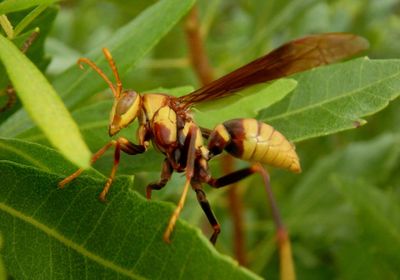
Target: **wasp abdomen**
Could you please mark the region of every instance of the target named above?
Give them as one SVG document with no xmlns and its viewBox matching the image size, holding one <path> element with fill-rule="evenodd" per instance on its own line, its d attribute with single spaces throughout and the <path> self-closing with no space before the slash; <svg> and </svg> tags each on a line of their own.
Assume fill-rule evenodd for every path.
<svg viewBox="0 0 400 280">
<path fill-rule="evenodd" d="M 210 136 L 209 145 L 210 152 L 217 151 L 222 148 L 234 156 L 249 161 L 258 162 L 289 170 L 297 173 L 301 171 L 299 160 L 294 145 L 289 142 L 283 135 L 271 126 L 253 119 L 234 119 L 225 122 L 217 126 Z"/>
</svg>

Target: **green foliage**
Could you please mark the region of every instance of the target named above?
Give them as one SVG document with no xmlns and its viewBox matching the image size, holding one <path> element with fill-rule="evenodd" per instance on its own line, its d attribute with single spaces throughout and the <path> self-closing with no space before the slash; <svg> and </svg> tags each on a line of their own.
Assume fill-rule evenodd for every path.
<svg viewBox="0 0 400 280">
<path fill-rule="evenodd" d="M 7 277 L 6 271 L 4 265 L 2 257 L 0 257 L 0 280 L 5 280 Z M 1 250 L 3 246 L 3 240 L 1 234 L 0 237 L 0 253 L 1 251 Z"/>
<path fill-rule="evenodd" d="M 85 168 L 89 167 L 90 153 L 83 140 L 76 124 L 71 117 L 60 98 L 46 79 L 30 60 L 29 60 L 7 39 L 0 35 L 0 57 L 6 69 L 12 83 L 27 112 L 34 121 L 41 129 L 53 145 L 59 149 L 67 158 L 79 166 Z M 35 92 L 38 94 L 31 94 Z"/>
<path fill-rule="evenodd" d="M 45 91 L 54 88 L 70 111 L 89 149 L 95 152 L 108 141 L 107 129 L 112 97 L 103 80 L 86 66 L 82 72 L 75 63 L 78 57 L 89 57 L 111 78 L 111 72 L 101 52 L 102 47 L 110 48 L 125 86 L 141 92 L 164 92 L 176 95 L 186 94 L 198 86 L 187 59 L 188 55 L 182 21 L 195 0 L 131 1 L 61 1 L 61 7 L 51 6 L 54 1 L 7 1 L 0 2 L 0 14 L 5 12 L 17 35 L 11 40 L 18 48 L 37 26 L 42 33 L 26 54 L 35 65 L 30 64 L 7 40 L 0 36 L 0 56 L 4 62 L 0 67 L 0 107 L 7 101 L 3 90 L 11 80 L 17 89 L 19 102 L 11 109 L 0 114 L 0 236 L 0 280 L 7 271 L 13 278 L 102 278 L 221 279 L 278 278 L 279 270 L 273 224 L 260 180 L 256 176 L 245 181 L 238 190 L 244 203 L 245 248 L 249 271 L 224 254 L 234 257 L 232 235 L 234 226 L 228 208 L 229 202 L 224 190 L 207 191 L 208 198 L 223 228 L 215 250 L 207 240 L 209 226 L 193 194 L 189 194 L 183 213 L 172 236 L 172 245 L 164 244 L 161 237 L 173 208 L 165 199 L 176 201 L 182 189 L 182 177 L 175 175 L 164 190 L 154 193 L 152 202 L 147 201 L 142 197 L 146 184 L 158 179 L 163 156 L 153 149 L 135 157 L 124 155 L 106 205 L 96 199 L 110 172 L 114 154 L 110 151 L 63 190 L 57 189 L 57 183 L 78 168 L 50 146 L 73 143 L 71 132 L 60 128 L 66 125 L 61 112 L 39 99 Z M 243 1 L 221 1 L 199 1 L 201 26 L 210 60 L 219 76 L 263 54 L 282 43 L 309 33 L 343 31 L 357 33 L 371 41 L 368 57 L 323 67 L 243 91 L 232 97 L 196 107 L 193 111 L 196 122 L 208 128 L 228 119 L 240 117 L 255 117 L 272 125 L 296 143 L 304 174 L 294 175 L 278 170 L 269 170 L 283 220 L 290 234 L 298 279 L 397 279 L 400 274 L 400 232 L 399 201 L 400 136 L 399 59 L 382 59 L 399 57 L 400 43 L 393 39 L 399 36 L 400 17 L 394 13 L 396 0 L 378 1 L 313 0 Z M 41 128 L 25 113 L 33 108 L 40 113 Z M 135 123 L 120 133 L 135 142 Z M 216 160 L 211 162 L 213 176 L 219 174 Z M 61 137 L 50 145 L 49 133 Z M 60 104 L 56 95 L 48 104 Z M 200 225 L 207 233 L 199 233 Z M 247 165 L 237 162 L 237 168 Z M 44 80 L 41 71 L 51 83 Z"/>
<path fill-rule="evenodd" d="M 337 151 L 316 162 L 306 175 L 294 187 L 295 191 L 291 195 L 285 208 L 287 212 L 287 223 L 293 236 L 310 243 L 298 257 L 297 265 L 315 271 L 316 267 L 321 267 L 331 265 L 327 263 L 314 263 L 322 247 L 326 247 L 331 253 L 333 260 L 332 264 L 341 272 L 345 279 L 359 279 L 363 277 L 370 279 L 396 279 L 392 276 L 399 275 L 400 223 L 398 207 L 399 201 L 399 196 L 395 194 L 397 186 L 390 183 L 390 178 L 396 175 L 399 163 L 400 153 L 400 135 L 384 134 L 374 140 L 353 144 L 342 150 Z"/>
<path fill-rule="evenodd" d="M 292 141 L 299 141 L 318 136 L 326 135 L 343 130 L 357 127 L 364 125 L 366 121 L 359 118 L 378 112 L 387 106 L 389 102 L 400 95 L 400 60 L 370 60 L 366 58 L 362 58 L 345 63 L 325 67 L 297 75 L 299 85 L 290 97 L 269 108 L 261 115 L 261 119 L 277 128 Z"/>
<path fill-rule="evenodd" d="M 55 188 L 68 164 L 54 150 L 34 144 L 12 140 L 2 140 L 0 147 L 7 160 L 1 159 L 0 166 L 7 188 L 1 188 L 0 214 L 2 222 L 2 230 L 8 238 L 8 232 L 15 232 L 14 238 L 20 242 L 5 242 L 4 257 L 12 276 L 17 279 L 25 278 L 29 275 L 46 275 L 46 278 L 57 278 L 56 274 L 70 277 L 76 279 L 85 274 L 90 278 L 126 278 L 136 279 L 173 278 L 174 274 L 185 278 L 203 275 L 216 279 L 228 274 L 235 279 L 256 279 L 257 277 L 239 267 L 232 261 L 216 253 L 207 240 L 199 231 L 184 223 L 178 223 L 172 238 L 177 241 L 168 246 L 162 240 L 162 234 L 173 209 L 172 205 L 160 202 L 149 202 L 132 190 L 133 177 L 120 177 L 113 185 L 113 191 L 106 204 L 99 203 L 96 198 L 104 177 L 93 172 L 90 177 L 84 176 L 63 190 Z M 41 158 L 35 153 L 41 153 Z M 28 247 L 30 253 L 25 252 Z M 25 270 L 20 270 L 21 265 Z"/>
<path fill-rule="evenodd" d="M 188 10 L 195 0 L 188 0 L 186 1 L 162 1 L 156 4 L 115 32 L 112 37 L 107 40 L 102 47 L 108 47 L 117 63 L 120 75 L 124 75 L 126 71 L 130 68 L 152 48 L 177 22 Z M 55 88 L 59 93 L 69 108 L 75 106 L 80 102 L 106 87 L 104 81 L 98 77 L 97 73 L 88 70 L 83 73 L 76 65 L 73 65 L 55 79 L 53 83 Z M 10 118 L 0 127 L 0 134 L 10 137 L 15 136 L 32 126 L 31 122 L 24 111 L 19 111 Z M 97 48 L 84 56 L 92 59 L 104 72 L 110 76 L 111 72 L 100 48 Z M 127 52 L 132 55 L 126 56 Z"/>
<path fill-rule="evenodd" d="M 23 10 L 39 5 L 46 4 L 50 4 L 56 2 L 58 2 L 58 0 L 6 0 L 1 3 L 0 4 L 0 15 L 6 14 L 14 12 Z"/>
</svg>

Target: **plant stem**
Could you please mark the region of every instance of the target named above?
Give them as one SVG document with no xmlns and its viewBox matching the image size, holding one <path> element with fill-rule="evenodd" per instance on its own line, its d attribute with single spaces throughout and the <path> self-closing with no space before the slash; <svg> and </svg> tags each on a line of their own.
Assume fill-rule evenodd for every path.
<svg viewBox="0 0 400 280">
<path fill-rule="evenodd" d="M 16 26 L 14 31 L 14 35 L 15 37 L 19 35 L 32 21 L 46 9 L 49 5 L 50 4 L 41 4 L 33 10 L 19 22 Z"/>
<path fill-rule="evenodd" d="M 189 48 L 189 53 L 192 65 L 202 85 L 207 84 L 214 80 L 213 75 L 213 70 L 210 65 L 208 59 L 204 46 L 203 37 L 201 33 L 198 15 L 198 10 L 195 5 L 190 12 L 186 20 L 185 25 L 186 36 Z"/>
<path fill-rule="evenodd" d="M 13 39 L 15 37 L 14 34 L 13 26 L 11 24 L 6 15 L 0 15 L 0 24 L 5 32 L 7 36 L 8 39 Z"/>
<path fill-rule="evenodd" d="M 235 183 L 230 185 L 228 191 L 229 205 L 229 209 L 232 217 L 233 223 L 233 243 L 235 256 L 240 265 L 245 266 L 247 265 L 247 257 L 245 247 L 245 235 L 244 231 L 243 210 L 243 206 L 239 189 L 239 183 Z M 224 174 L 228 174 L 234 171 L 234 158 L 229 155 L 225 155 L 220 161 L 221 166 Z"/>
</svg>

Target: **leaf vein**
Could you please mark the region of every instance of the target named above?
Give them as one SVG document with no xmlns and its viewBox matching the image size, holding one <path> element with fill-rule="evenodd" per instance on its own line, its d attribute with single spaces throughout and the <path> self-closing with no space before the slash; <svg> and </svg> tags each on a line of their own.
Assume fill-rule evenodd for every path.
<svg viewBox="0 0 400 280">
<path fill-rule="evenodd" d="M 0 147 L 13 153 L 24 158 L 29 161 L 35 166 L 36 166 L 45 171 L 50 172 L 50 169 L 45 165 L 40 162 L 41 161 L 36 160 L 30 156 L 29 156 L 25 153 L 19 150 L 9 146 L 2 144 L 2 142 L 0 142 Z"/>
<path fill-rule="evenodd" d="M 61 234 L 55 230 L 49 227 L 11 207 L 3 203 L 0 203 L 0 210 L 4 211 L 14 218 L 14 220 L 18 219 L 31 225 L 35 227 L 61 243 L 67 247 L 71 248 L 85 257 L 85 260 L 89 259 L 120 274 L 124 275 L 133 279 L 146 279 L 142 277 L 133 273 L 133 271 L 120 266 L 89 251 L 85 248 L 69 239 Z M 14 228 L 15 231 L 15 225 Z"/>
</svg>

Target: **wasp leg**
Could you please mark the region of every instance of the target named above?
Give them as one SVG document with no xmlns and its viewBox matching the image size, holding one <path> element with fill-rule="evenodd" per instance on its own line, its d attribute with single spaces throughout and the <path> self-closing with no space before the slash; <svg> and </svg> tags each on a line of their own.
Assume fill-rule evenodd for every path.
<svg viewBox="0 0 400 280">
<path fill-rule="evenodd" d="M 278 210 L 277 204 L 274 198 L 272 191 L 268 174 L 261 164 L 257 163 L 249 167 L 228 174 L 216 179 L 212 178 L 211 177 L 207 179 L 207 183 L 211 186 L 215 188 L 220 188 L 232 184 L 245 178 L 255 173 L 259 173 L 262 176 L 266 190 L 274 221 L 278 230 L 284 227 Z"/>
<path fill-rule="evenodd" d="M 272 215 L 276 228 L 277 234 L 276 232 L 279 249 L 281 261 L 281 266 L 286 266 L 280 270 L 291 275 L 295 275 L 292 257 L 290 241 L 289 237 L 282 220 L 275 198 L 274 198 L 270 182 L 269 176 L 267 172 L 260 163 L 256 163 L 250 167 L 239 170 L 228 174 L 217 179 L 211 178 L 207 178 L 207 183 L 214 188 L 218 188 L 226 186 L 245 178 L 254 173 L 259 173 L 262 177 L 265 187 L 267 194 L 269 204 L 271 209 Z"/>
<path fill-rule="evenodd" d="M 192 185 L 196 193 L 197 199 L 206 216 L 214 231 L 211 237 L 210 236 L 210 241 L 214 246 L 216 242 L 218 237 L 218 236 L 221 231 L 220 225 L 217 220 L 206 197 L 205 193 L 202 189 L 200 183 L 192 181 Z"/>
<path fill-rule="evenodd" d="M 291 244 L 289 236 L 287 231 L 282 221 L 276 201 L 273 195 L 272 188 L 271 188 L 269 176 L 267 172 L 261 164 L 257 163 L 254 167 L 258 173 L 262 176 L 266 190 L 272 214 L 276 227 L 277 233 L 276 233 L 279 250 L 280 260 L 281 279 L 296 279 L 295 274 L 296 276 L 292 255 Z"/>
<path fill-rule="evenodd" d="M 190 186 L 191 178 L 193 177 L 194 169 L 194 164 L 196 156 L 196 149 L 195 145 L 197 133 L 197 129 L 195 126 L 191 126 L 188 133 L 186 141 L 189 141 L 187 156 L 186 173 L 186 180 L 182 194 L 177 206 L 174 211 L 170 219 L 166 229 L 164 233 L 163 238 L 166 243 L 170 243 L 170 236 L 174 228 L 179 215 L 183 208 L 186 198 Z"/>
<path fill-rule="evenodd" d="M 213 131 L 207 128 L 201 127 L 200 128 L 203 139 L 204 137 L 207 141 L 208 140 L 212 132 Z"/>
<path fill-rule="evenodd" d="M 99 196 L 100 201 L 105 201 L 106 194 L 107 194 L 114 178 L 119 163 L 120 155 L 120 150 L 128 154 L 133 155 L 145 152 L 146 147 L 142 145 L 137 145 L 132 143 L 125 138 L 121 137 L 116 140 L 111 141 L 105 145 L 92 156 L 90 164 L 92 164 L 98 160 L 110 147 L 115 146 L 114 157 L 114 162 L 111 173 L 102 191 Z M 64 188 L 66 184 L 67 184 L 79 176 L 83 171 L 82 167 L 75 172 L 58 183 L 59 188 Z"/>
<path fill-rule="evenodd" d="M 146 196 L 148 200 L 150 200 L 152 195 L 152 191 L 155 190 L 159 190 L 163 188 L 170 179 L 173 171 L 173 169 L 168 159 L 165 159 L 163 163 L 160 179 L 160 181 L 156 183 L 149 184 L 146 188 Z"/>
<path fill-rule="evenodd" d="M 253 174 L 259 170 L 256 169 L 256 165 L 253 165 L 253 166 L 246 168 L 241 169 L 228 174 L 216 179 L 211 177 L 206 180 L 206 181 L 211 187 L 218 188 L 226 186 L 232 184 L 241 180 Z"/>
<path fill-rule="evenodd" d="M 113 181 L 119 164 L 120 158 L 120 151 L 121 149 L 120 144 L 117 140 L 115 144 L 114 156 L 114 160 L 112 169 L 110 175 L 107 180 L 105 185 L 104 185 L 103 189 L 99 195 L 99 200 L 103 202 L 106 202 L 106 196 L 110 188 Z"/>
<path fill-rule="evenodd" d="M 95 162 L 112 146 L 114 145 L 115 141 L 113 141 L 115 140 L 111 141 L 105 145 L 100 149 L 92 156 L 90 164 L 92 165 Z M 83 168 L 80 168 L 72 174 L 65 178 L 61 181 L 58 183 L 58 187 L 62 189 L 62 188 L 66 187 L 64 186 L 69 183 L 80 175 L 84 170 Z"/>
<path fill-rule="evenodd" d="M 128 154 L 133 155 L 140 153 L 142 153 L 146 150 L 144 146 L 138 145 L 132 143 L 128 140 L 126 138 L 120 137 L 115 142 L 114 161 L 110 176 L 109 177 L 102 191 L 99 196 L 99 200 L 103 202 L 107 201 L 106 200 L 106 196 L 110 188 L 116 173 L 120 158 L 120 150 Z"/>
</svg>

